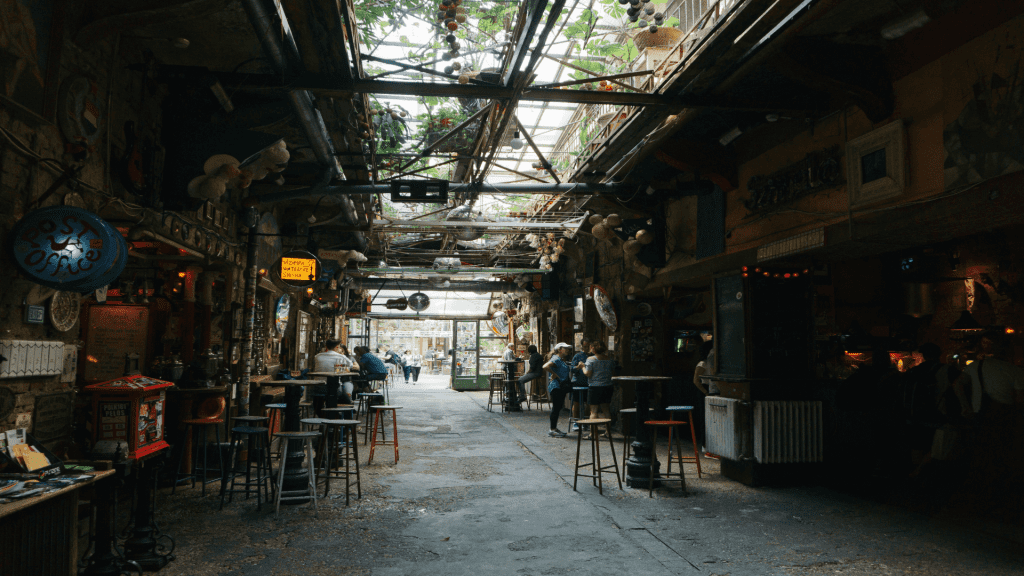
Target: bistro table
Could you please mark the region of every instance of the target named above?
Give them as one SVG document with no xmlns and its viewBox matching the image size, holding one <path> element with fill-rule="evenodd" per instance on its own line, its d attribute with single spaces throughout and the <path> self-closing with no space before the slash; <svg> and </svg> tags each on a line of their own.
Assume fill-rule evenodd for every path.
<svg viewBox="0 0 1024 576">
<path fill-rule="evenodd" d="M 301 431 L 300 412 L 300 402 L 303 394 L 302 387 L 322 385 L 328 382 L 323 379 L 296 379 L 292 380 L 271 380 L 260 382 L 265 386 L 285 386 L 285 406 L 282 431 Z M 295 490 L 300 491 L 306 489 L 309 483 L 308 470 L 303 464 L 305 453 L 302 440 L 289 440 L 284 461 L 281 465 L 285 466 L 283 491 Z M 289 503 L 304 503 L 299 500 L 290 500 Z"/>
<path fill-rule="evenodd" d="M 631 445 L 632 454 L 626 464 L 626 485 L 634 488 L 649 489 L 652 467 L 655 486 L 657 486 L 660 464 L 652 450 L 652 445 L 650 441 L 650 431 L 645 423 L 649 418 L 649 399 L 652 383 L 671 381 L 673 377 L 661 376 L 617 376 L 612 378 L 613 383 L 633 383 L 635 387 L 635 399 L 636 415 L 633 423 L 635 427 L 634 440 Z"/>
<path fill-rule="evenodd" d="M 309 372 L 307 374 L 326 378 L 325 408 L 335 408 L 338 404 L 338 398 L 341 385 L 344 381 L 349 380 L 361 374 L 358 372 L 347 371 L 338 373 L 334 372 Z"/>
<path fill-rule="evenodd" d="M 520 404 L 521 400 L 518 397 L 515 375 L 515 365 L 524 361 L 520 359 L 515 360 L 500 360 L 497 362 L 504 365 L 506 394 L 505 395 L 505 407 L 506 411 L 522 411 Z"/>
</svg>

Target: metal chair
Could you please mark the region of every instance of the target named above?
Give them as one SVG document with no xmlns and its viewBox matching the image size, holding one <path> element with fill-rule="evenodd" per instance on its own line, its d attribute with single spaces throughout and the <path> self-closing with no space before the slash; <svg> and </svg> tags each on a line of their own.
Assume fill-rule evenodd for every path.
<svg viewBox="0 0 1024 576">
<path fill-rule="evenodd" d="M 653 464 L 653 460 L 657 453 L 657 446 L 658 430 L 662 428 L 668 428 L 669 432 L 668 459 L 667 470 L 660 475 L 659 480 L 662 482 L 679 482 L 684 496 L 688 494 L 686 484 L 685 475 L 682 467 L 680 464 L 678 473 L 672 473 L 671 470 L 672 459 L 671 454 L 673 442 L 672 439 L 672 428 L 683 425 L 686 423 L 672 420 L 666 421 L 649 420 L 644 423 L 651 428 L 652 434 L 652 465 L 650 466 L 649 487 L 649 497 L 653 497 L 654 479 L 654 471 L 656 467 Z M 680 442 L 675 443 L 677 453 L 678 461 L 682 461 L 682 454 Z"/>
<path fill-rule="evenodd" d="M 692 412 L 694 408 L 693 406 L 670 406 L 665 409 L 670 415 L 670 420 L 680 422 L 680 424 L 689 424 L 694 455 L 693 457 L 686 456 L 681 459 L 677 459 L 669 452 L 669 460 L 668 464 L 670 469 L 673 460 L 677 461 L 681 469 L 683 463 L 695 463 L 697 468 L 698 478 L 702 478 L 702 471 L 698 444 L 696 438 Z M 685 420 L 677 420 L 676 413 L 685 416 Z M 669 428 L 670 442 L 673 428 Z"/>
<path fill-rule="evenodd" d="M 370 452 L 368 458 L 368 465 L 372 460 L 377 446 L 394 445 L 395 464 L 399 462 L 399 450 L 397 424 L 397 410 L 403 408 L 400 406 L 380 405 L 370 407 L 375 413 L 373 425 L 373 430 L 371 436 Z M 391 413 L 393 432 L 392 440 L 387 440 L 386 431 L 386 422 L 381 422 L 385 417 L 381 415 Z M 380 440 L 378 440 L 378 430 L 379 432 Z"/>
</svg>

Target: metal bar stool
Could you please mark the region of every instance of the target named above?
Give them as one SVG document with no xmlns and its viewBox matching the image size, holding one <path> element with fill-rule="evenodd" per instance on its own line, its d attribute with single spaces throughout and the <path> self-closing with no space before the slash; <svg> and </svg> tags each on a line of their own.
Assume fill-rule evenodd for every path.
<svg viewBox="0 0 1024 576">
<path fill-rule="evenodd" d="M 654 477 L 654 471 L 656 467 L 653 464 L 653 460 L 657 454 L 657 446 L 658 430 L 661 428 L 669 428 L 668 463 L 666 472 L 662 473 L 659 479 L 663 482 L 680 482 L 683 495 L 688 495 L 684 471 L 680 464 L 678 473 L 671 473 L 671 466 L 672 461 L 671 454 L 673 441 L 671 432 L 672 428 L 684 425 L 684 422 L 671 420 L 665 421 L 649 420 L 644 423 L 652 429 L 652 464 L 650 467 L 649 486 L 649 497 L 653 497 Z M 678 460 L 682 461 L 682 452 L 680 442 L 675 442 Z"/>
<path fill-rule="evenodd" d="M 626 463 L 631 453 L 631 449 L 632 439 L 634 435 L 634 428 L 637 424 L 632 420 L 637 412 L 636 408 L 624 408 L 619 411 L 620 416 L 625 415 L 629 416 L 631 420 L 628 434 L 627 434 L 625 425 L 623 425 L 623 461 L 622 470 L 626 471 Z"/>
<path fill-rule="evenodd" d="M 586 407 L 586 400 L 589 389 L 589 387 L 574 386 L 571 390 L 571 403 L 578 404 L 578 409 L 581 417 Z M 572 431 L 573 425 L 579 423 L 581 418 L 573 415 L 571 406 L 570 408 L 570 416 L 568 424 L 569 430 Z"/>
<path fill-rule="evenodd" d="M 320 422 L 324 428 L 325 433 L 322 438 L 318 452 L 322 452 L 319 468 L 321 477 L 325 479 L 325 487 L 324 498 L 328 496 L 330 488 L 330 480 L 334 478 L 345 479 L 345 485 L 346 507 L 350 501 L 350 487 L 354 484 L 357 488 L 357 498 L 361 498 L 361 488 L 358 458 L 358 451 L 355 428 L 359 424 L 359 420 L 335 419 L 324 419 Z M 351 480 L 355 475 L 355 482 Z"/>
<path fill-rule="evenodd" d="M 364 446 L 369 442 L 369 433 L 371 426 L 371 408 L 375 405 L 371 403 L 376 399 L 383 403 L 383 394 L 376 392 L 362 393 L 358 394 L 360 410 L 365 416 L 364 429 Z M 357 417 L 358 420 L 358 412 Z"/>
<path fill-rule="evenodd" d="M 620 490 L 622 489 L 621 479 L 616 457 L 614 453 L 614 444 L 611 438 L 611 419 L 601 418 L 581 419 L 576 422 L 580 425 L 578 430 L 576 459 L 573 488 L 576 492 L 578 478 L 582 476 L 592 478 L 592 483 L 599 488 L 599 494 L 603 495 L 603 484 L 602 473 L 606 471 L 614 471 Z M 608 434 L 608 445 L 611 452 L 611 464 L 606 466 L 601 465 L 599 428 L 601 424 L 606 425 Z M 591 461 L 586 463 L 580 463 L 581 447 L 583 435 L 583 429 L 586 425 L 590 427 Z M 581 474 L 580 469 L 589 467 L 593 474 Z"/>
<path fill-rule="evenodd" d="M 315 516 L 318 511 L 316 481 L 312 440 L 320 436 L 319 432 L 284 431 L 272 434 L 281 440 L 280 444 L 281 448 L 279 457 L 280 461 L 275 500 L 275 515 L 279 515 L 280 503 L 283 501 L 312 499 Z M 297 490 L 283 491 L 283 485 L 285 470 L 284 463 L 289 441 L 293 439 L 303 441 L 306 456 L 309 479 L 308 487 L 304 490 Z"/>
<path fill-rule="evenodd" d="M 266 421 L 267 417 L 250 416 L 235 418 L 234 422 L 238 425 L 231 429 L 231 448 L 229 452 L 230 474 L 230 483 L 225 479 L 222 483 L 220 509 L 223 509 L 226 495 L 228 503 L 232 502 L 234 493 L 244 493 L 247 501 L 254 487 L 257 500 L 257 511 L 261 510 L 263 500 L 270 501 L 270 491 L 273 484 L 271 463 L 269 450 L 268 427 L 252 425 Z M 234 463 L 244 441 L 246 448 L 244 481 L 240 488 L 236 488 L 238 476 L 235 472 Z M 254 463 L 256 468 L 255 479 L 252 478 L 252 467 Z"/>
<path fill-rule="evenodd" d="M 670 406 L 665 409 L 670 414 L 670 420 L 679 422 L 683 424 L 689 423 L 693 447 L 694 457 L 687 456 L 678 461 L 681 469 L 683 463 L 695 463 L 697 468 L 698 478 L 702 478 L 702 471 L 699 453 L 699 448 L 697 444 L 692 412 L 694 408 L 693 406 Z M 669 452 L 669 469 L 671 469 L 671 462 L 676 459 Z M 676 416 L 677 412 L 686 418 L 677 420 Z M 670 439 L 671 441 L 672 428 L 669 428 Z"/>
<path fill-rule="evenodd" d="M 487 404 L 487 410 L 493 412 L 492 405 L 499 405 L 503 411 L 505 410 L 504 399 L 504 395 L 503 374 L 499 372 L 494 372 L 489 375 L 489 394 Z"/>
<path fill-rule="evenodd" d="M 368 459 L 368 465 L 372 460 L 377 446 L 394 445 L 395 463 L 397 464 L 399 460 L 399 451 L 396 410 L 403 408 L 401 406 L 379 405 L 370 407 L 375 413 L 371 438 L 370 451 Z M 382 414 L 389 414 L 391 415 L 393 431 L 393 439 L 389 442 L 386 437 L 386 422 L 382 422 Z M 379 429 L 380 440 L 378 440 L 378 431 Z"/>
</svg>

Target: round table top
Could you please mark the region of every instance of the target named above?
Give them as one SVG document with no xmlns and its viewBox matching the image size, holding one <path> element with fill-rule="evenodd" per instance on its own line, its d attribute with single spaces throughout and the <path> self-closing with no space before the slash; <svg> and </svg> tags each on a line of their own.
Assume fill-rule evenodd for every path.
<svg viewBox="0 0 1024 576">
<path fill-rule="evenodd" d="M 523 362 L 523 360 L 519 359 L 515 360 L 499 360 L 498 363 L 510 364 Z"/>
<path fill-rule="evenodd" d="M 329 372 L 310 372 L 306 374 L 318 376 L 329 377 L 353 376 L 357 376 L 360 374 L 357 372 L 343 372 L 339 373 Z"/>
<path fill-rule="evenodd" d="M 393 410 L 402 409 L 402 406 L 392 405 L 375 405 L 370 407 L 370 409 L 375 410 Z"/>
<path fill-rule="evenodd" d="M 576 420 L 576 424 L 599 424 L 610 423 L 612 419 L 602 418 L 594 418 L 590 419 L 586 419 Z"/>
<path fill-rule="evenodd" d="M 260 384 L 264 385 L 287 386 L 300 386 L 321 385 L 326 384 L 326 381 L 322 379 L 302 379 L 304 380 L 295 379 L 293 380 L 273 380 L 265 381 Z"/>
<path fill-rule="evenodd" d="M 672 377 L 664 376 L 616 376 L 612 377 L 612 381 L 659 381 L 672 380 Z"/>
</svg>

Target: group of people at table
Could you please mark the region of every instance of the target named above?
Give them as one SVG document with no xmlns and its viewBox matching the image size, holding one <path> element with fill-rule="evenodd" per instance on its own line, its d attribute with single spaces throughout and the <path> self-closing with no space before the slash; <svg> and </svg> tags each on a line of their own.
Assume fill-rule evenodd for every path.
<svg viewBox="0 0 1024 576">
<path fill-rule="evenodd" d="M 549 417 L 549 437 L 564 437 L 567 433 L 558 429 L 558 421 L 566 396 L 571 393 L 573 388 L 587 388 L 585 401 L 582 395 L 572 398 L 572 410 L 574 417 L 580 417 L 581 401 L 589 405 L 590 418 L 610 418 L 610 406 L 613 390 L 611 378 L 616 362 L 608 356 L 606 345 L 600 341 L 582 340 L 580 351 L 573 355 L 571 345 L 563 342 L 559 343 L 546 355 L 542 356 L 535 345 L 528 346 L 527 371 L 517 379 L 518 398 L 523 398 L 523 389 L 525 384 L 548 373 L 547 391 L 551 402 L 551 411 Z M 504 357 L 505 362 L 515 360 L 514 348 L 510 343 Z"/>
</svg>

